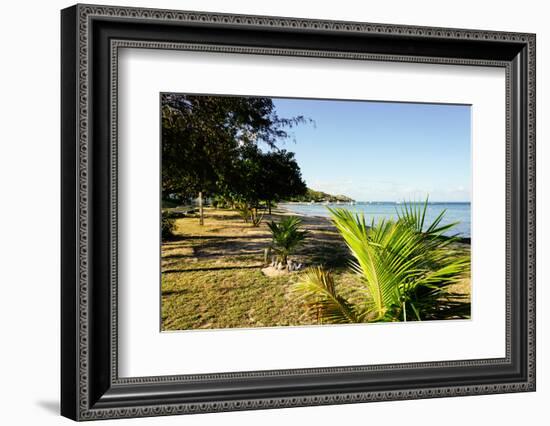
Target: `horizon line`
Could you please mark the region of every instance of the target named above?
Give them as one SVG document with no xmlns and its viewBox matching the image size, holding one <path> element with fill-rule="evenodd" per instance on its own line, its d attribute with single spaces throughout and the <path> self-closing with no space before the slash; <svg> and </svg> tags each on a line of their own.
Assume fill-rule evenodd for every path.
<svg viewBox="0 0 550 426">
<path fill-rule="evenodd" d="M 422 204 L 426 201 L 418 200 L 420 201 L 401 201 L 379 200 L 358 200 L 352 199 L 353 202 L 360 203 L 373 203 L 371 202 L 380 203 L 398 203 L 400 204 L 405 203 Z M 448 201 L 434 200 L 430 200 L 427 204 L 436 203 L 445 203 L 450 204 L 455 203 L 459 204 L 460 203 L 471 203 L 471 200 L 457 201 Z M 310 202 L 304 201 L 294 201 L 294 203 L 308 203 Z M 346 203 L 346 201 L 342 201 L 342 203 Z M 337 195 L 342 195 L 341 193 Z M 345 197 L 352 198 L 347 196 Z M 323 202 L 318 202 L 321 203 Z"/>
</svg>

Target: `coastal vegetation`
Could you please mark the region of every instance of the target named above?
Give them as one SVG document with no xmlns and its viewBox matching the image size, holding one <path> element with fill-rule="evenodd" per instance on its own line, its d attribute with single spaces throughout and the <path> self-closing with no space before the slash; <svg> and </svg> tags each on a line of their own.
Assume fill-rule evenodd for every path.
<svg viewBox="0 0 550 426">
<path fill-rule="evenodd" d="M 455 224 L 444 222 L 444 211 L 427 223 L 428 202 L 403 204 L 394 219 L 366 222 L 365 218 L 335 204 L 356 204 L 352 197 L 317 191 L 307 186 L 294 153 L 280 146 L 292 137 L 291 129 L 311 122 L 303 116 L 285 118 L 278 115 L 271 98 L 163 94 L 161 100 L 162 117 L 161 296 L 162 330 L 279 326 L 468 318 L 470 309 L 469 244 L 450 233 Z M 281 202 L 320 203 L 316 208 L 328 208 L 329 217 L 304 216 L 287 210 Z"/>
<path fill-rule="evenodd" d="M 284 274 L 269 276 L 262 272 L 269 262 L 265 260 L 265 249 L 274 246 L 273 235 L 267 223 L 279 223 L 294 215 L 281 208 L 274 208 L 271 215 L 267 214 L 258 228 L 244 222 L 236 209 L 205 207 L 207 221 L 201 226 L 198 221 L 198 212 L 174 219 L 173 236 L 162 242 L 162 330 L 177 330 L 208 328 L 257 327 L 348 323 L 354 321 L 331 318 L 328 307 L 317 305 L 322 299 L 318 293 L 308 295 L 297 288 L 307 277 L 319 270 L 320 280 L 331 280 L 336 289 L 335 296 L 342 306 L 348 304 L 354 309 L 367 304 L 370 299 L 368 286 L 363 274 L 350 266 L 350 262 L 358 262 L 332 220 L 319 217 L 303 216 L 296 230 L 307 233 L 288 255 L 295 263 L 305 265 L 304 269 Z M 419 315 L 421 319 L 444 319 L 469 317 L 470 279 L 466 265 L 463 276 L 458 276 L 439 287 L 439 293 L 433 291 L 408 293 L 411 297 L 404 312 L 398 303 L 383 305 L 389 307 L 381 320 L 403 321 L 405 312 L 407 321 L 417 320 L 412 305 L 419 311 L 425 308 L 418 303 L 437 303 Z M 466 262 L 470 254 L 470 244 L 442 237 L 439 249 L 450 259 Z M 365 319 L 375 321 L 377 316 L 371 312 Z"/>
<path fill-rule="evenodd" d="M 360 278 L 360 285 L 353 289 L 352 294 L 348 299 L 339 292 L 330 271 L 317 267 L 305 274 L 295 287 L 296 292 L 302 294 L 310 306 L 328 323 L 344 323 L 469 318 L 470 308 L 465 296 L 454 294 L 450 289 L 469 275 L 470 255 L 452 247 L 459 240 L 455 237 L 446 237 L 443 232 L 451 230 L 456 223 L 442 225 L 443 211 L 430 225 L 424 225 L 428 203 L 427 199 L 423 206 L 405 204 L 396 221 L 384 220 L 367 226 L 364 215 L 354 214 L 344 209 L 330 209 L 331 219 L 348 247 L 353 258 L 350 262 L 350 267 Z"/>
<path fill-rule="evenodd" d="M 314 190 L 308 187 L 305 194 L 289 197 L 288 201 L 297 202 L 327 202 L 331 203 L 338 202 L 351 202 L 356 201 L 351 198 L 347 196 L 343 195 L 335 195 L 329 194 L 325 192 L 319 191 Z"/>
<path fill-rule="evenodd" d="M 301 230 L 302 221 L 299 217 L 293 216 L 288 216 L 281 219 L 278 223 L 274 221 L 267 223 L 272 235 L 272 244 L 270 247 L 277 255 L 276 261 L 286 266 L 289 259 L 289 255 L 293 254 L 300 245 L 302 245 L 307 235 L 307 230 Z"/>
<path fill-rule="evenodd" d="M 173 94 L 162 94 L 162 198 L 187 202 L 198 199 L 199 223 L 204 225 L 204 205 L 205 197 L 216 199 L 218 203 L 233 206 L 237 204 L 244 205 L 247 211 L 246 217 L 256 227 L 259 223 L 262 209 L 270 209 L 273 202 L 305 194 L 306 186 L 293 153 L 280 148 L 277 144 L 290 137 L 288 129 L 308 121 L 302 116 L 283 118 L 278 116 L 270 98 L 244 97 L 196 96 Z"/>
<path fill-rule="evenodd" d="M 161 256 L 162 279 L 161 284 L 161 298 L 162 330 L 211 329 L 215 328 L 289 326 L 319 324 L 317 317 L 309 312 L 307 304 L 293 293 L 293 286 L 303 271 L 268 277 L 261 271 L 266 265 L 263 251 L 274 243 L 267 222 L 283 220 L 289 213 L 279 208 L 273 208 L 272 215 L 268 214 L 258 228 L 244 222 L 238 213 L 231 208 L 204 207 L 207 219 L 202 227 L 198 220 L 198 212 L 175 219 L 174 237 L 162 241 Z M 334 227 L 326 220 L 312 217 L 302 217 L 301 230 L 307 230 L 308 234 L 291 256 L 294 262 L 309 265 L 323 264 L 332 269 L 334 275 L 344 287 L 351 286 L 357 279 L 355 275 L 347 266 L 348 256 L 347 249 Z"/>
</svg>

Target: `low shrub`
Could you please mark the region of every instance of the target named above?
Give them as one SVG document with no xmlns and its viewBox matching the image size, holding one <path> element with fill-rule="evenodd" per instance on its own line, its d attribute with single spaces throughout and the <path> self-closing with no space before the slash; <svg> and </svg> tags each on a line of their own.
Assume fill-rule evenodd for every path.
<svg viewBox="0 0 550 426">
<path fill-rule="evenodd" d="M 174 237 L 175 225 L 175 219 L 166 215 L 162 214 L 161 225 L 161 235 L 163 240 L 172 238 Z"/>
</svg>

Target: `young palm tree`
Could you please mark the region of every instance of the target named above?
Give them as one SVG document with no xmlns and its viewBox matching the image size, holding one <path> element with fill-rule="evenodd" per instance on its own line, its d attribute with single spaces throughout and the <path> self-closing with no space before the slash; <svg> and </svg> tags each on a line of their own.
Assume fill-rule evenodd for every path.
<svg viewBox="0 0 550 426">
<path fill-rule="evenodd" d="M 302 244 L 307 235 L 307 230 L 300 230 L 300 228 L 302 221 L 299 217 L 291 216 L 285 217 L 278 223 L 272 221 L 267 224 L 272 234 L 272 249 L 278 256 L 278 260 L 285 266 L 289 256 Z"/>
<path fill-rule="evenodd" d="M 336 323 L 335 317 L 338 312 L 342 321 L 348 322 L 419 320 L 469 316 L 469 305 L 449 291 L 449 287 L 464 278 L 469 270 L 470 258 L 454 250 L 450 245 L 458 240 L 456 236 L 447 237 L 442 234 L 457 224 L 440 225 L 445 212 L 441 213 L 429 226 L 425 226 L 427 201 L 422 205 L 405 204 L 396 221 L 383 220 L 367 226 L 364 215 L 353 214 L 345 209 L 329 209 L 333 222 L 346 243 L 353 257 L 351 268 L 361 277 L 361 286 L 355 291 L 361 295 L 362 304 L 354 304 L 340 296 L 328 298 L 326 291 L 320 290 L 328 272 L 321 270 L 314 274 L 305 275 L 296 288 L 314 305 L 321 303 L 330 307 L 329 318 Z M 355 321 L 348 320 L 350 308 L 354 313 Z"/>
</svg>

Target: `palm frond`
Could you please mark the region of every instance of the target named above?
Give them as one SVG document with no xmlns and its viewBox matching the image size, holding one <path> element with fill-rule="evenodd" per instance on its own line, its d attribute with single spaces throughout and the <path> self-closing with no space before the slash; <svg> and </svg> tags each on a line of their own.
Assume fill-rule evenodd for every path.
<svg viewBox="0 0 550 426">
<path fill-rule="evenodd" d="M 272 221 L 267 223 L 272 235 L 272 248 L 274 252 L 278 254 L 281 262 L 286 263 L 287 257 L 293 253 L 304 241 L 307 236 L 308 232 L 307 230 L 301 230 L 302 221 L 299 217 L 291 216 L 286 216 L 279 223 Z"/>
<path fill-rule="evenodd" d="M 378 225 L 369 229 L 364 226 L 365 220 L 363 215 L 353 215 L 348 211 L 340 209 L 330 209 L 332 220 L 344 239 L 354 258 L 352 269 L 360 275 L 368 287 L 375 306 L 378 318 L 382 318 L 391 306 L 400 304 L 402 297 L 402 283 L 409 282 L 422 273 L 422 264 L 424 255 L 421 236 L 410 227 L 399 222 L 383 221 Z"/>
<path fill-rule="evenodd" d="M 442 233 L 451 229 L 455 224 L 441 225 L 445 212 L 441 212 L 431 224 L 426 225 L 428 197 L 424 203 L 405 203 L 396 221 L 384 220 L 377 223 L 372 222 L 370 228 L 366 226 L 364 215 L 352 213 L 342 209 L 329 209 L 332 220 L 345 241 L 354 259 L 351 264 L 352 269 L 360 276 L 368 289 L 368 294 L 372 298 L 377 320 L 398 317 L 403 320 L 407 315 L 406 310 L 410 309 L 413 318 L 420 319 L 424 317 L 425 304 L 419 298 L 420 294 L 433 305 L 438 305 L 438 298 L 444 298 L 446 287 L 456 282 L 468 272 L 469 258 L 451 253 L 448 246 L 457 239 L 450 237 L 444 237 Z"/>
<path fill-rule="evenodd" d="M 299 293 L 309 306 L 314 313 L 318 313 L 321 318 L 331 323 L 335 324 L 356 323 L 361 322 L 361 318 L 356 311 L 353 305 L 340 295 L 338 294 L 332 274 L 321 267 L 314 267 L 305 271 L 298 282 L 294 287 L 294 291 Z"/>
<path fill-rule="evenodd" d="M 345 209 L 328 209 L 333 222 L 348 247 L 353 258 L 350 262 L 350 267 L 360 278 L 361 284 L 347 300 L 339 292 L 330 273 L 319 268 L 308 271 L 296 286 L 295 291 L 301 293 L 326 321 L 333 323 L 374 321 L 402 321 L 453 318 L 467 318 L 470 314 L 470 304 L 467 296 L 453 293 L 451 287 L 469 274 L 470 266 L 469 256 L 458 250 L 452 245 L 458 238 L 444 235 L 457 224 L 443 224 L 444 210 L 430 223 L 426 223 L 428 202 L 427 198 L 424 203 L 405 203 L 396 220 L 382 220 L 367 226 L 364 214 L 355 214 Z"/>
</svg>

